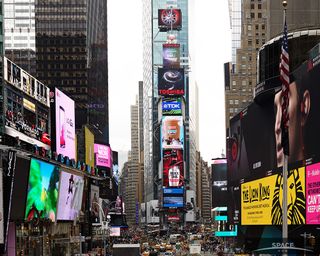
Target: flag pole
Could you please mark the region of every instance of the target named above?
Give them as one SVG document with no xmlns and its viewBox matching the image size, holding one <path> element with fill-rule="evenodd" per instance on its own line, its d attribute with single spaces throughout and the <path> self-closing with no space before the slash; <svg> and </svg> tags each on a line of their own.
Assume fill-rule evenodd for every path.
<svg viewBox="0 0 320 256">
<path fill-rule="evenodd" d="M 288 155 L 285 151 L 284 153 L 283 164 L 283 170 L 282 174 L 283 180 L 283 198 L 282 207 L 283 213 L 282 218 L 283 216 L 282 223 L 282 238 L 284 243 L 287 243 L 288 237 L 288 227 L 287 208 L 287 185 L 288 165 Z M 283 25 L 285 26 L 286 15 L 287 1 L 285 0 L 282 1 L 283 7 Z M 285 250 L 283 255 L 287 255 Z M 283 133 L 282 136 L 284 135 Z"/>
</svg>

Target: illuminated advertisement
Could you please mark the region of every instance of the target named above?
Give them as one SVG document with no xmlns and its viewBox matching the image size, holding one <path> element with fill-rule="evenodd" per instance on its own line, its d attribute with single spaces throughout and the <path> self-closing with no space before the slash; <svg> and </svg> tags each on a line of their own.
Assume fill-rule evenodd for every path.
<svg viewBox="0 0 320 256">
<path fill-rule="evenodd" d="M 179 68 L 180 66 L 180 44 L 163 44 L 163 67 L 168 67 Z"/>
<path fill-rule="evenodd" d="M 160 31 L 179 30 L 181 30 L 182 18 L 181 10 L 179 9 L 159 9 L 158 12 L 158 26 Z"/>
<path fill-rule="evenodd" d="M 51 221 L 55 221 L 56 217 L 58 197 L 59 175 L 59 171 L 58 167 L 52 164 L 36 159 L 31 159 L 30 166 L 27 199 L 25 217 L 26 221 L 30 221 L 36 218 L 41 218 L 50 219 Z"/>
<path fill-rule="evenodd" d="M 90 131 L 88 127 L 85 126 L 85 163 L 90 166 L 92 167 L 96 166 L 94 164 L 94 134 Z"/>
<path fill-rule="evenodd" d="M 161 134 L 162 148 L 165 149 L 183 149 L 184 141 L 184 136 L 183 117 L 181 116 L 167 116 L 162 118 L 162 125 Z"/>
<path fill-rule="evenodd" d="M 161 95 L 184 95 L 184 69 L 182 68 L 158 68 L 158 94 Z"/>
<path fill-rule="evenodd" d="M 49 95 L 50 89 L 18 66 L 5 57 L 4 58 L 4 80 L 29 96 L 40 102 L 48 107 L 50 106 Z"/>
<path fill-rule="evenodd" d="M 164 150 L 163 153 L 163 187 L 180 187 L 184 185 L 184 169 L 183 152 L 182 150 L 174 149 L 170 150 Z"/>
<path fill-rule="evenodd" d="M 111 168 L 112 164 L 111 154 L 111 150 L 110 146 L 99 144 L 94 144 L 94 152 L 96 155 L 96 166 L 99 166 Z"/>
<path fill-rule="evenodd" d="M 317 164 L 313 164 L 306 167 L 306 223 L 308 224 L 312 224 L 319 225 L 320 223 L 320 163 L 315 163 Z"/>
<path fill-rule="evenodd" d="M 70 173 L 61 170 L 60 176 L 59 197 L 58 201 L 57 218 L 59 220 L 73 220 L 77 217 L 79 212 L 81 209 L 82 200 L 84 183 L 83 177 Z"/>
<path fill-rule="evenodd" d="M 169 207 L 180 208 L 184 206 L 183 197 L 169 196 L 171 197 L 164 197 L 163 202 L 163 207 Z"/>
<path fill-rule="evenodd" d="M 55 99 L 56 129 L 56 150 L 57 154 L 62 154 L 63 156 L 67 156 L 71 159 L 75 159 L 75 152 L 76 154 L 75 147 L 75 106 L 74 101 L 62 92 L 55 87 Z"/>
<path fill-rule="evenodd" d="M 182 188 L 165 188 L 164 187 L 163 192 L 164 195 L 169 194 L 179 194 L 183 195 L 184 191 L 184 189 Z"/>
<path fill-rule="evenodd" d="M 182 115 L 182 101 L 180 97 L 176 98 L 163 98 L 162 103 L 162 113 L 164 116 L 168 115 Z"/>
<path fill-rule="evenodd" d="M 90 206 L 91 216 L 91 220 L 93 223 L 97 223 L 100 222 L 99 219 L 99 187 L 95 185 L 91 185 L 90 198 Z"/>
<path fill-rule="evenodd" d="M 282 175 L 278 174 L 242 184 L 241 185 L 241 225 L 282 225 L 282 197 L 283 193 L 282 188 Z M 297 225 L 305 224 L 305 205 L 306 201 L 305 194 L 305 167 L 289 171 L 287 187 L 288 220 L 288 224 Z"/>
</svg>

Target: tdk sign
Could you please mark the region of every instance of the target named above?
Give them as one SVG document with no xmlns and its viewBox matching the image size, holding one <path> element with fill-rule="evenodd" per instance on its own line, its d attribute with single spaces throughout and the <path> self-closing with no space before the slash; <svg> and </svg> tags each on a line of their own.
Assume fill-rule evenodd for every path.
<svg viewBox="0 0 320 256">
<path fill-rule="evenodd" d="M 163 115 L 180 115 L 182 114 L 181 109 L 181 99 L 165 99 L 162 103 L 162 109 Z"/>
<path fill-rule="evenodd" d="M 167 102 L 163 103 L 163 110 L 170 110 L 181 109 L 181 104 L 180 102 L 178 103 L 179 102 L 175 103 L 165 103 Z"/>
</svg>

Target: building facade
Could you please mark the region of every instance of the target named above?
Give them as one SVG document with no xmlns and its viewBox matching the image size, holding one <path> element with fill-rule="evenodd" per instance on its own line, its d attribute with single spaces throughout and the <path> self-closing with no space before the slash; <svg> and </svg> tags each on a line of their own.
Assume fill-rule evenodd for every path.
<svg viewBox="0 0 320 256">
<path fill-rule="evenodd" d="M 225 106 L 226 128 L 229 128 L 229 120 L 241 110 L 247 106 L 253 99 L 253 89 L 256 84 L 256 62 L 258 49 L 266 42 L 267 34 L 267 1 L 263 0 L 243 0 L 241 4 L 241 42 L 240 46 L 236 51 L 236 60 L 234 68 L 231 64 L 230 69 L 225 69 L 229 74 L 230 78 L 228 84 L 225 85 Z M 236 25 L 235 30 L 237 33 L 233 34 L 233 51 L 235 50 L 235 47 L 239 45 L 237 38 L 239 28 L 238 24 L 240 20 L 236 18 L 239 16 L 239 3 L 235 7 L 237 11 L 231 13 L 231 20 L 234 20 Z"/>
<path fill-rule="evenodd" d="M 163 0 L 159 1 L 151 0 L 145 0 L 143 3 L 144 12 L 143 29 L 144 34 L 143 41 L 143 70 L 144 92 L 143 102 L 144 106 L 144 152 L 145 200 L 147 202 L 154 199 L 158 199 L 161 193 L 162 183 L 162 168 L 160 162 L 162 158 L 161 139 L 161 120 L 162 116 L 159 107 L 161 103 L 161 95 L 158 94 L 158 75 L 159 68 L 165 66 L 163 62 L 163 44 L 168 43 L 169 38 L 179 45 L 180 56 L 178 66 L 183 69 L 185 92 L 183 100 L 185 106 L 184 119 L 184 128 L 186 134 L 184 144 L 184 158 L 186 169 L 185 177 L 188 183 L 190 180 L 189 166 L 190 152 L 189 121 L 189 62 L 188 29 L 188 1 L 183 0 L 179 1 L 171 1 Z M 179 29 L 167 29 L 160 28 L 158 22 L 160 9 L 179 9 L 181 12 L 182 20 Z"/>
<path fill-rule="evenodd" d="M 40 0 L 36 2 L 35 16 L 36 18 L 36 26 L 37 76 L 51 88 L 57 87 L 71 97 L 76 102 L 76 128 L 80 128 L 85 124 L 90 124 L 98 131 L 96 135 L 101 142 L 108 143 L 109 139 L 108 106 L 108 73 L 107 50 L 107 1 L 101 0 L 87 1 L 89 0 L 73 1 L 46 1 Z"/>
</svg>

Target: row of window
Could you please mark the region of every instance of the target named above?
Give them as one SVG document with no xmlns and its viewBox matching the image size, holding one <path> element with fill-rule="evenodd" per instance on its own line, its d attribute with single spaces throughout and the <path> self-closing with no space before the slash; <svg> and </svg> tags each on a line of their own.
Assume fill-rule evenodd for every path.
<svg viewBox="0 0 320 256">
<path fill-rule="evenodd" d="M 264 30 L 265 30 L 265 24 L 255 24 L 255 29 L 258 30 L 259 30 L 259 26 L 261 26 L 261 29 Z M 252 25 L 249 24 L 247 27 L 248 31 L 251 31 L 252 29 Z"/>
</svg>

